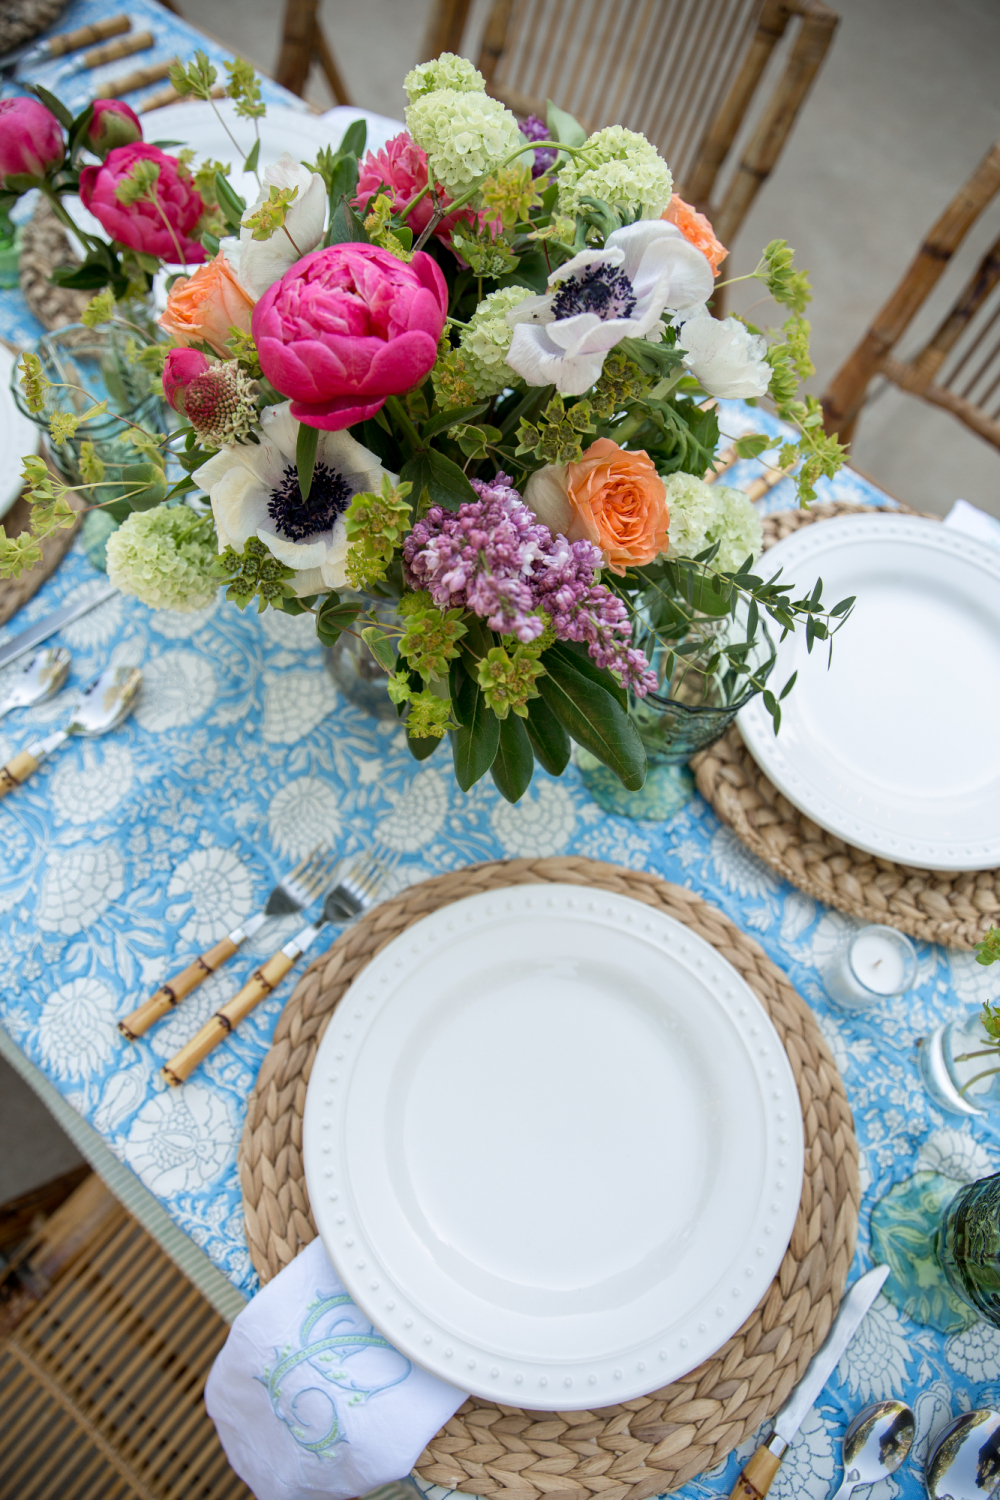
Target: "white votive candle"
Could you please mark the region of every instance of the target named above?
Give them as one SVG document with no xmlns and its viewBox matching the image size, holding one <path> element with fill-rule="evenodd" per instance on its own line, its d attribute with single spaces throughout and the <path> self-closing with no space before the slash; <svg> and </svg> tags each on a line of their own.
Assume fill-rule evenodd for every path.
<svg viewBox="0 0 1000 1500">
<path fill-rule="evenodd" d="M 862 929 L 851 937 L 834 956 L 823 975 L 827 992 L 834 1003 L 845 1009 L 858 1011 L 878 1003 L 881 999 L 902 994 L 911 989 L 916 977 L 917 965 L 915 949 L 907 937 L 892 927 L 872 925 Z"/>
</svg>

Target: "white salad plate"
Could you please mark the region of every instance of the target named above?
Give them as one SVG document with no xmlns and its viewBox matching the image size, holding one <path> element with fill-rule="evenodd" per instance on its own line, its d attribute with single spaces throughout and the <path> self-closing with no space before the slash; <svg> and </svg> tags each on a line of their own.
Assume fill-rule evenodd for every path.
<svg viewBox="0 0 1000 1500">
<path fill-rule="evenodd" d="M 0 517 L 4 516 L 14 504 L 23 489 L 22 468 L 22 456 L 38 453 L 39 429 L 16 406 L 11 388 L 13 372 L 19 356 L 0 343 L 0 454 L 4 455 L 0 469 Z"/>
<path fill-rule="evenodd" d="M 819 576 L 828 605 L 856 594 L 855 612 L 834 640 L 831 666 L 822 642 L 808 656 L 802 629 L 780 643 L 772 680 L 782 685 L 797 670 L 797 683 L 785 702 L 778 736 L 758 697 L 739 712 L 738 725 L 752 756 L 780 791 L 816 824 L 862 850 L 906 865 L 952 871 L 1000 866 L 1000 578 L 1000 551 L 932 520 L 877 514 L 837 518 L 802 529 L 768 550 L 766 573 L 780 567 L 798 596 L 808 594 Z"/>
<path fill-rule="evenodd" d="M 765 1293 L 788 1247 L 804 1174 L 802 1122 L 795 1081 L 782 1044 L 761 1003 L 733 967 L 703 940 L 666 914 L 614 893 L 554 883 L 473 895 L 427 916 L 388 944 L 359 975 L 332 1016 L 312 1069 L 304 1117 L 304 1162 L 310 1202 L 321 1238 L 346 1288 L 375 1327 L 408 1358 L 462 1389 L 505 1404 L 546 1409 L 590 1408 L 637 1397 L 691 1370 L 726 1343 Z"/>
</svg>

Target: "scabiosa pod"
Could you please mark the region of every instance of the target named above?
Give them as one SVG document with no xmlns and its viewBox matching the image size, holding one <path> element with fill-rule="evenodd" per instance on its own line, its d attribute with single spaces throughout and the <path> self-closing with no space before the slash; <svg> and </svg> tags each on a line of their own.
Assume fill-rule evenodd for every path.
<svg viewBox="0 0 1000 1500">
<path fill-rule="evenodd" d="M 236 360 L 213 364 L 198 351 L 185 348 L 170 350 L 165 361 L 163 379 L 164 395 L 172 408 L 185 416 L 201 440 L 216 449 L 244 439 L 258 421 L 257 386 L 240 368 Z"/>
</svg>

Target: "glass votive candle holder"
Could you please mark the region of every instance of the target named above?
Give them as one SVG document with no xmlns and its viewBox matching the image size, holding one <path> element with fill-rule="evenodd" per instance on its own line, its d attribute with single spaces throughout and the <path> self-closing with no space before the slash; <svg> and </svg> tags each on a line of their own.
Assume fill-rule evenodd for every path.
<svg viewBox="0 0 1000 1500">
<path fill-rule="evenodd" d="M 822 975 L 829 998 L 840 1008 L 855 1012 L 869 1009 L 885 999 L 903 994 L 912 988 L 917 976 L 917 958 L 915 948 L 906 935 L 891 927 L 878 925 L 867 925 L 851 936 L 834 955 Z"/>
</svg>

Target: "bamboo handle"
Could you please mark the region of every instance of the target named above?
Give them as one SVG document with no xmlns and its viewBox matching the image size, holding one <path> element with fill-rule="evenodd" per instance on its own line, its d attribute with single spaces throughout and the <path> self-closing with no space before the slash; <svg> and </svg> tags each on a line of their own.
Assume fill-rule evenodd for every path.
<svg viewBox="0 0 1000 1500">
<path fill-rule="evenodd" d="M 239 992 L 216 1013 L 183 1048 L 170 1059 L 161 1071 L 167 1083 L 175 1087 L 182 1083 L 215 1046 L 229 1035 L 237 1024 L 268 996 L 296 962 L 299 953 L 288 954 L 283 948 L 257 970 Z"/>
<path fill-rule="evenodd" d="M 147 49 L 154 45 L 155 39 L 151 32 L 143 31 L 95 48 L 85 54 L 81 60 L 81 66 L 88 70 Z"/>
<path fill-rule="evenodd" d="M 132 24 L 130 17 L 123 14 L 52 37 L 47 45 L 47 52 L 49 57 L 55 58 L 130 31 Z"/>
<path fill-rule="evenodd" d="M 239 946 L 227 936 L 197 958 L 183 971 L 159 987 L 156 992 L 133 1012 L 118 1022 L 118 1029 L 128 1040 L 135 1040 L 237 952 Z"/>
<path fill-rule="evenodd" d="M 730 1500 L 762 1500 L 769 1490 L 782 1460 L 766 1446 L 762 1446 L 753 1454 L 744 1467 L 731 1494 Z"/>
<path fill-rule="evenodd" d="M 164 62 L 139 69 L 110 82 L 95 90 L 94 98 L 99 99 L 116 98 L 123 94 L 129 93 L 157 82 L 167 77 L 173 62 Z"/>
<path fill-rule="evenodd" d="M 29 778 L 37 769 L 40 763 L 29 751 L 25 750 L 16 755 L 5 765 L 0 768 L 0 800 Z"/>
<path fill-rule="evenodd" d="M 142 115 L 177 102 L 183 97 L 172 85 L 144 97 L 135 107 L 137 114 Z M 215 99 L 225 98 L 225 88 L 221 85 L 215 85 L 210 92 L 210 98 Z"/>
</svg>

